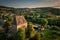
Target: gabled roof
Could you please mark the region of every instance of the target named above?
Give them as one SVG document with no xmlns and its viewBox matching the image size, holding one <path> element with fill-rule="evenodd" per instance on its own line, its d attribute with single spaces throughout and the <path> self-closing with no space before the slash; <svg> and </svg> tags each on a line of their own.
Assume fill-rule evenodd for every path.
<svg viewBox="0 0 60 40">
<path fill-rule="evenodd" d="M 24 17 L 25 16 L 16 16 L 14 20 L 14 24 L 17 25 L 18 25 L 22 24 L 27 23 L 27 22 Z"/>
</svg>

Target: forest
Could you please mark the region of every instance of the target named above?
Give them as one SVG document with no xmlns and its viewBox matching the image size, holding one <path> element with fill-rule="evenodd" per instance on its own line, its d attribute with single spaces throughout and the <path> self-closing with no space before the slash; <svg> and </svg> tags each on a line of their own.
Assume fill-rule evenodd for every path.
<svg viewBox="0 0 60 40">
<path fill-rule="evenodd" d="M 58 8 L 44 7 L 46 8 L 41 7 L 43 8 L 16 8 L 10 7 L 0 6 L 0 27 L 1 25 L 4 29 L 4 31 L 1 31 L 0 29 L 0 40 L 60 40 L 60 9 Z M 13 20 L 15 16 L 18 16 L 16 15 L 21 16 L 23 15 L 27 21 L 28 23 L 27 28 L 25 30 L 21 29 L 19 29 L 15 35 L 7 38 L 7 35 L 6 35 L 8 31 L 8 27 L 12 25 Z M 39 24 L 41 26 L 36 27 L 32 26 L 35 24 Z M 6 22 L 1 22 L 2 19 L 6 20 Z M 1 16 L 2 16 L 2 17 L 1 18 Z M 12 32 L 11 31 L 11 33 L 12 33 Z"/>
</svg>

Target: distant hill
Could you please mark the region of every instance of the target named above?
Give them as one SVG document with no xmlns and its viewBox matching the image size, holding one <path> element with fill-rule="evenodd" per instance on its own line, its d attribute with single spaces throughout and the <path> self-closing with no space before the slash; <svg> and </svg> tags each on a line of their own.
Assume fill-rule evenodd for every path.
<svg viewBox="0 0 60 40">
<path fill-rule="evenodd" d="M 60 15 L 60 9 L 56 8 L 53 8 L 49 11 L 56 15 Z"/>
<path fill-rule="evenodd" d="M 9 13 L 10 12 L 15 13 L 12 11 L 15 11 L 15 8 L 12 7 L 0 6 L 0 13 Z"/>
<path fill-rule="evenodd" d="M 16 13 L 17 9 L 19 13 L 20 10 L 26 11 L 29 10 L 30 12 L 30 9 L 33 10 L 41 10 L 45 12 L 51 12 L 51 13 L 56 15 L 60 15 L 60 8 L 46 7 L 37 8 L 16 8 L 3 6 L 0 6 L 0 13 L 2 10 L 2 12 L 6 11 L 9 12 L 7 11 L 14 13 Z"/>
<path fill-rule="evenodd" d="M 60 8 L 60 4 L 53 6 L 55 8 Z"/>
</svg>

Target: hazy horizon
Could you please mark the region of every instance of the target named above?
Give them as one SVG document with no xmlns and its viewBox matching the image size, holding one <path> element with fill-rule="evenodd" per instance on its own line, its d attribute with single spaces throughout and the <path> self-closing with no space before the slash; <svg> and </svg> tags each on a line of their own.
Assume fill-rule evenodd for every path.
<svg viewBox="0 0 60 40">
<path fill-rule="evenodd" d="M 18 8 L 30 8 L 43 7 L 60 7 L 60 0 L 0 0 L 0 6 L 5 6 Z"/>
</svg>

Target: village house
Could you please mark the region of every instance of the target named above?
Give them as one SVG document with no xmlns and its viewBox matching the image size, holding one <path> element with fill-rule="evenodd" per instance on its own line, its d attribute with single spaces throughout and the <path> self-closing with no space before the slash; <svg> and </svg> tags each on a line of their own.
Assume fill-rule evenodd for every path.
<svg viewBox="0 0 60 40">
<path fill-rule="evenodd" d="M 19 28 L 27 28 L 27 22 L 24 17 L 25 16 L 16 16 L 14 19 L 13 25 L 15 25 L 18 31 Z"/>
<path fill-rule="evenodd" d="M 25 16 L 15 16 L 13 22 L 12 26 L 8 26 L 10 27 L 8 28 L 14 32 L 19 30 L 17 29 L 23 28 L 23 29 L 27 28 L 27 22 L 24 17 Z"/>
<path fill-rule="evenodd" d="M 9 28 L 8 33 L 8 37 L 11 36 L 12 36 L 19 30 L 17 29 L 23 28 L 21 29 L 26 29 L 27 27 L 27 22 L 24 17 L 25 16 L 15 16 L 13 22 L 12 26 L 9 26 L 8 30 Z"/>
</svg>

